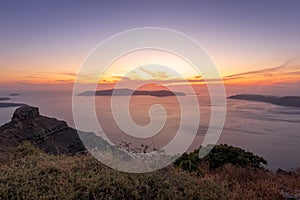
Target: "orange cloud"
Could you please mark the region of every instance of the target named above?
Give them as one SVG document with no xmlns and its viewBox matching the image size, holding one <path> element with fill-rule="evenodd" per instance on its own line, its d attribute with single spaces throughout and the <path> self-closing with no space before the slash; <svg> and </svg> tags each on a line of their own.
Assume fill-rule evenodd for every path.
<svg viewBox="0 0 300 200">
<path fill-rule="evenodd" d="M 300 65 L 290 65 L 291 61 L 287 61 L 280 66 L 233 74 L 222 77 L 222 79 L 215 78 L 205 79 L 201 76 L 192 76 L 185 79 L 176 77 L 172 74 L 162 71 L 151 71 L 142 67 L 139 69 L 144 73 L 148 75 L 149 80 L 154 80 L 158 84 L 166 86 L 172 86 L 186 84 L 186 80 L 190 84 L 201 85 L 208 83 L 218 83 L 223 82 L 228 85 L 272 85 L 282 83 L 296 83 L 300 82 Z M 10 73 L 17 69 L 9 69 L 1 74 L 0 84 L 4 85 L 12 83 L 28 85 L 41 84 L 73 84 L 76 79 L 76 73 L 69 71 L 62 72 L 32 71 L 28 72 L 22 71 L 18 73 Z M 100 81 L 94 74 L 89 74 L 81 75 L 80 83 L 94 83 L 98 81 L 98 84 L 105 85 L 111 87 L 115 85 L 118 81 L 122 80 L 128 84 L 129 86 L 134 84 L 134 82 L 138 82 L 142 84 L 146 77 L 140 77 L 139 74 L 132 72 L 125 77 L 112 74 L 108 74 L 104 73 Z"/>
</svg>

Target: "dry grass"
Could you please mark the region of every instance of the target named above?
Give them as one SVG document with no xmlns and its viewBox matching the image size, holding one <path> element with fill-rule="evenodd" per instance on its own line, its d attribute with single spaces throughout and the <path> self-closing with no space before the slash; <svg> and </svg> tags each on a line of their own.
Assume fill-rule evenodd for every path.
<svg viewBox="0 0 300 200">
<path fill-rule="evenodd" d="M 131 174 L 123 173 L 110 169 L 106 167 L 89 155 L 78 155 L 73 157 L 63 156 L 54 156 L 46 154 L 36 149 L 29 144 L 25 144 L 7 153 L 1 153 L 0 178 L 0 199 L 282 199 L 281 190 L 293 193 L 300 189 L 300 177 L 299 172 L 288 174 L 277 174 L 260 169 L 244 168 L 238 168 L 231 165 L 227 165 L 212 172 L 207 173 L 201 177 L 194 174 L 186 172 L 172 166 L 166 168 L 152 173 L 138 174 Z"/>
</svg>

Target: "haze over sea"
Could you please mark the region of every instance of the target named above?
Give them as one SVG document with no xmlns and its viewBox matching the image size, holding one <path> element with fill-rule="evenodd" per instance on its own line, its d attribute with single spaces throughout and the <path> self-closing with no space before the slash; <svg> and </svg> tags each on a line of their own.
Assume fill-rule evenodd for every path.
<svg viewBox="0 0 300 200">
<path fill-rule="evenodd" d="M 240 147 L 250 151 L 263 157 L 268 161 L 268 168 L 274 170 L 280 168 L 288 170 L 300 167 L 300 108 L 278 106 L 267 103 L 227 99 L 227 115 L 225 125 L 221 136 L 218 142 Z M 150 140 L 145 140 L 142 142 L 156 148 L 162 146 L 168 142 L 176 132 L 180 119 L 180 111 L 175 97 L 162 97 L 137 96 L 132 97 L 131 112 L 133 120 L 140 125 L 147 125 L 149 121 L 148 109 L 155 103 L 160 103 L 166 108 L 168 115 L 168 120 L 162 132 Z M 5 102 L 15 102 L 26 103 L 33 106 L 39 107 L 41 114 L 57 118 L 66 121 L 70 126 L 75 127 L 72 114 L 72 95 L 70 91 L 24 91 L 18 96 L 13 96 L 10 101 L 2 101 Z M 108 135 L 112 142 L 118 145 L 123 141 L 128 139 L 114 123 L 111 117 L 111 114 L 107 106 L 110 101 L 110 97 L 106 96 L 102 97 L 98 96 L 96 99 L 96 106 L 98 118 L 102 127 Z M 201 117 L 200 126 L 195 143 L 193 143 L 191 149 L 197 148 L 201 143 L 201 139 L 205 133 L 209 119 L 211 106 L 206 94 L 202 94 L 198 97 L 200 104 L 200 111 Z M 10 120 L 14 111 L 17 108 L 0 108 L 0 124 L 2 125 Z M 101 135 L 101 133 L 86 118 L 87 126 L 85 131 L 92 131 Z M 85 114 L 84 109 L 84 105 L 87 98 L 94 98 L 82 96 L 82 101 L 83 115 Z M 11 93 L 0 91 L 0 97 L 6 97 Z M 131 142 L 140 144 L 140 141 L 131 138 Z M 189 131 L 188 124 L 185 130 L 188 137 Z M 191 98 L 188 95 L 183 98 Z"/>
</svg>

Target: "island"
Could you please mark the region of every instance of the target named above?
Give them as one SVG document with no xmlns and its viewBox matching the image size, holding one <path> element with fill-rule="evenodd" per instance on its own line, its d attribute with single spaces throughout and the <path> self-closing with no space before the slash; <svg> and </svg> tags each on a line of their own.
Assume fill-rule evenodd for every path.
<svg viewBox="0 0 300 200">
<path fill-rule="evenodd" d="M 15 107 L 19 107 L 24 105 L 26 104 L 20 103 L 0 103 L 0 108 Z"/>
<path fill-rule="evenodd" d="M 11 93 L 10 96 L 18 96 L 20 94 L 16 93 Z"/>
<path fill-rule="evenodd" d="M 0 97 L 0 101 L 4 101 L 9 100 L 11 99 L 7 97 Z"/>
<path fill-rule="evenodd" d="M 145 90 L 135 90 L 124 88 L 122 89 L 112 89 L 106 90 L 90 91 L 86 91 L 82 93 L 78 94 L 78 96 L 113 96 L 111 95 L 118 96 L 132 96 L 130 95 L 137 96 L 153 96 L 157 97 L 174 96 L 185 96 L 185 93 L 181 92 L 174 92 L 166 90 L 151 91 Z"/>
<path fill-rule="evenodd" d="M 238 95 L 234 95 L 227 98 L 232 99 L 245 100 L 254 101 L 265 102 L 277 105 L 283 106 L 300 107 L 300 97 L 298 96 L 282 96 L 284 97 L 276 96 L 261 95 L 253 94 L 236 94 Z"/>
</svg>

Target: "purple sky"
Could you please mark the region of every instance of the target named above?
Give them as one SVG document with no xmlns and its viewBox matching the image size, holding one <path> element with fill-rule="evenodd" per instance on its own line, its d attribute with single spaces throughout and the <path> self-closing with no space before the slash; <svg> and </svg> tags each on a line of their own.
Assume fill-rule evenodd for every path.
<svg viewBox="0 0 300 200">
<path fill-rule="evenodd" d="M 92 48 L 100 42 L 112 35 L 128 29 L 147 26 L 156 26 L 174 29 L 189 35 L 201 43 L 215 62 L 224 77 L 232 74 L 275 67 L 292 58 L 294 65 L 298 65 L 300 61 L 300 1 L 295 0 L 279 1 L 167 1 L 98 1 L 58 0 L 46 1 L 34 0 L 18 1 L 12 0 L 8 1 L 2 0 L 0 4 L 0 67 L 2 80 L 23 82 L 31 77 L 43 78 L 46 73 L 75 73 Z"/>
</svg>

